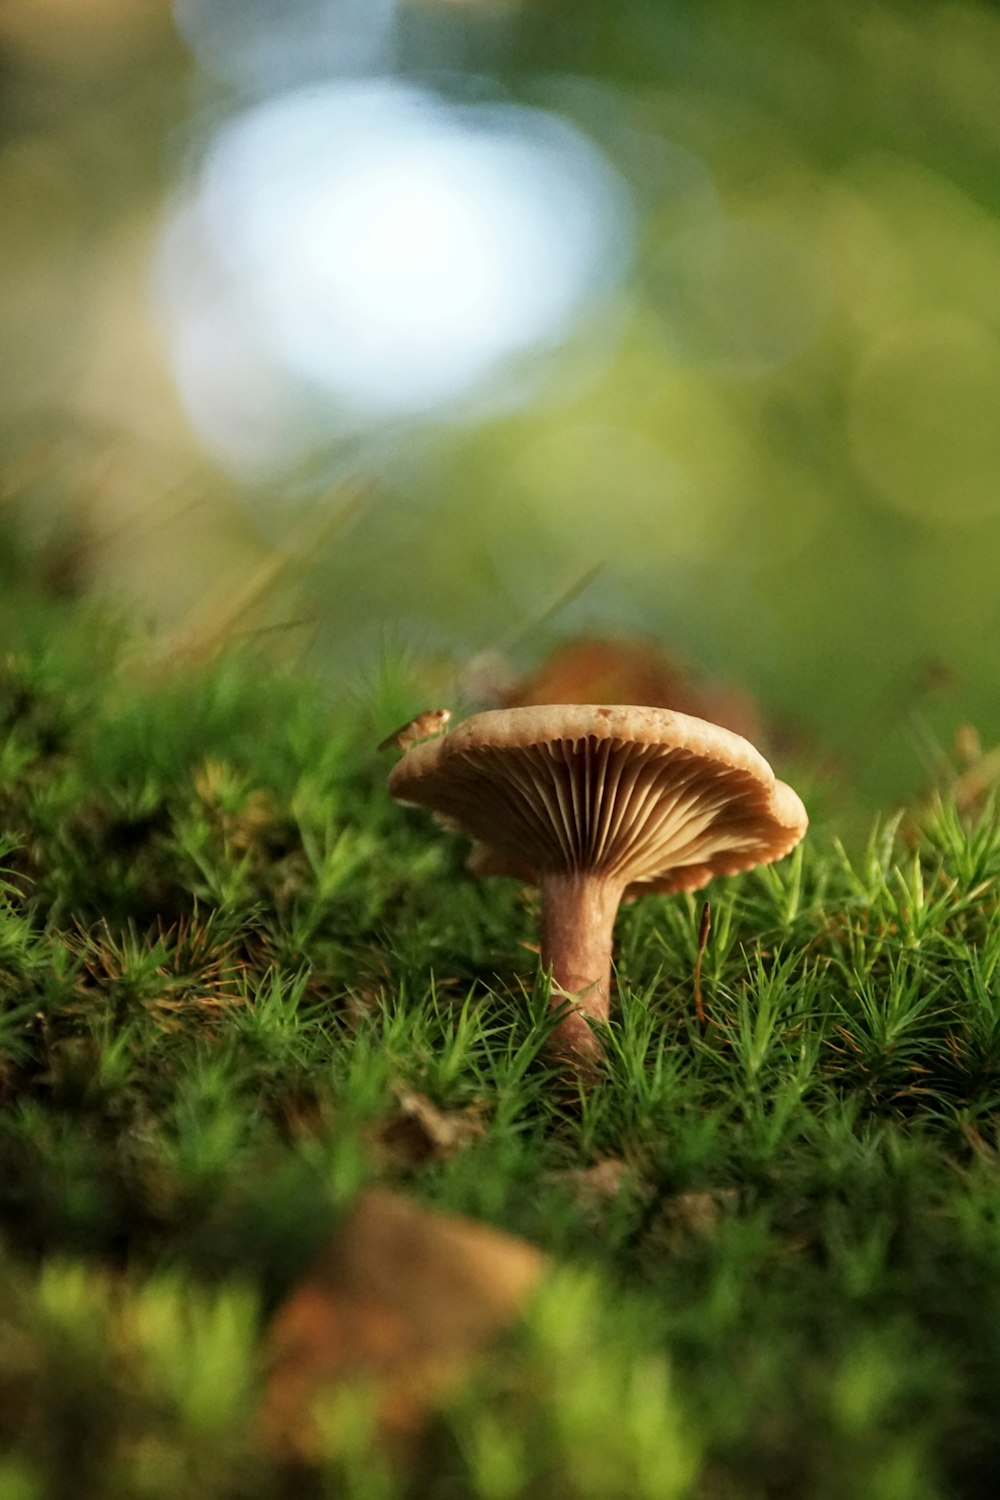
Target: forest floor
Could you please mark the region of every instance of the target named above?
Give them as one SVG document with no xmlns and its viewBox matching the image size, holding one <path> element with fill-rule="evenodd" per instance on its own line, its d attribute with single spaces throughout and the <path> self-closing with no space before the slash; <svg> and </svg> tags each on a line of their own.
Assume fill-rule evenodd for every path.
<svg viewBox="0 0 1000 1500">
<path fill-rule="evenodd" d="M 805 843 L 781 864 L 709 887 L 712 923 L 700 976 L 709 1025 L 696 1024 L 692 989 L 702 897 L 648 897 L 621 911 L 615 952 L 619 1002 L 606 1032 L 607 1068 L 593 1088 L 575 1089 L 545 1064 L 546 1006 L 535 953 L 537 895 L 512 881 L 470 879 L 464 842 L 390 800 L 376 743 L 399 715 L 398 692 L 338 702 L 318 683 L 237 655 L 195 674 L 137 672 L 117 626 L 91 610 L 45 608 L 10 621 L 0 675 L 0 1490 L 5 1500 L 295 1496 L 699 1500 L 910 1500 L 994 1494 L 1000 1467 L 1000 904 L 1000 821 L 990 802 L 961 813 L 945 798 L 884 820 L 848 855 L 821 804 Z M 353 1308 L 347 1282 L 317 1293 L 316 1322 L 344 1341 L 336 1383 L 275 1388 L 274 1325 L 362 1203 L 401 1199 L 446 1225 L 456 1213 L 517 1238 L 494 1244 L 498 1268 L 535 1246 L 541 1273 L 494 1338 L 469 1351 L 414 1356 L 407 1306 Z M 470 1293 L 456 1262 L 455 1290 L 431 1290 L 431 1324 L 451 1327 Z"/>
</svg>

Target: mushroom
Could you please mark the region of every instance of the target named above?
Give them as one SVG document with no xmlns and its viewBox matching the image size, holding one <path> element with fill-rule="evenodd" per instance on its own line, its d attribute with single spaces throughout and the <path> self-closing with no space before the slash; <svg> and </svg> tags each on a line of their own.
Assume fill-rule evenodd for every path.
<svg viewBox="0 0 1000 1500">
<path fill-rule="evenodd" d="M 591 1064 L 602 1051 L 585 1018 L 608 1018 L 613 925 L 621 899 L 645 893 L 699 890 L 715 875 L 727 875 L 783 857 L 801 840 L 808 815 L 795 791 L 777 778 L 758 750 L 737 734 L 697 718 L 657 707 L 576 705 L 533 706 L 483 712 L 467 719 L 441 738 L 412 747 L 389 773 L 389 791 L 398 800 L 430 809 L 447 827 L 470 834 L 476 842 L 469 867 L 477 874 L 512 874 L 538 884 L 541 901 L 541 959 L 551 969 L 552 1005 L 571 1005 L 552 1032 L 554 1049 L 568 1060 Z"/>
</svg>

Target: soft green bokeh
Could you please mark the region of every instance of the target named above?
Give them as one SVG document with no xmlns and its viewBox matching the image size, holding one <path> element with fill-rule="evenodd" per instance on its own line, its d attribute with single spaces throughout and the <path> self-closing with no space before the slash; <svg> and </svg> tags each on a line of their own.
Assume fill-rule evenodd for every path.
<svg viewBox="0 0 1000 1500">
<path fill-rule="evenodd" d="M 168 369 L 149 278 L 167 191 L 182 181 L 216 118 L 247 103 L 198 67 L 173 33 L 168 8 L 49 1 L 12 7 L 0 30 L 12 84 L 0 115 L 0 330 L 21 369 L 0 410 L 4 492 L 46 546 L 67 526 L 77 538 L 69 573 L 130 598 L 159 629 L 195 616 L 196 634 L 286 545 L 293 563 L 277 588 L 260 586 L 226 628 L 309 619 L 275 640 L 275 650 L 309 647 L 335 673 L 362 680 L 387 639 L 459 664 L 472 652 L 517 640 L 514 666 L 531 664 L 559 637 L 581 631 L 652 634 L 682 660 L 755 691 L 770 723 L 836 761 L 870 801 L 898 798 L 926 784 L 950 751 L 956 725 L 972 720 L 988 743 L 1000 733 L 1000 697 L 994 668 L 1000 540 L 1000 15 L 986 3 L 819 6 L 627 3 L 404 3 L 397 21 L 401 77 L 560 111 L 597 142 L 628 184 L 638 215 L 635 263 L 616 297 L 594 308 L 569 343 L 511 378 L 509 410 L 455 422 L 447 412 L 332 452 L 315 452 L 292 478 L 243 487 L 218 469 L 185 422 Z M 319 546 L 301 542 L 301 510 L 346 472 L 371 483 L 359 515 Z M 536 627 L 547 606 L 597 563 L 603 566 L 577 599 Z"/>
</svg>

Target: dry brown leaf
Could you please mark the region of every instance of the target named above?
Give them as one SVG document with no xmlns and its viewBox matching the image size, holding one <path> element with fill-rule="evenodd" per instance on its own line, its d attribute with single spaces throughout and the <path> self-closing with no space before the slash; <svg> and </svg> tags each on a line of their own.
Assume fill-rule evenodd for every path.
<svg viewBox="0 0 1000 1500">
<path fill-rule="evenodd" d="M 653 1190 L 636 1166 L 620 1158 L 605 1158 L 586 1168 L 574 1168 L 554 1174 L 556 1180 L 568 1186 L 578 1206 L 598 1230 L 603 1226 L 609 1209 L 617 1202 L 631 1199 L 639 1203 L 648 1202 Z"/>
<path fill-rule="evenodd" d="M 711 721 L 760 744 L 763 738 L 761 720 L 751 695 L 737 686 L 707 684 L 668 657 L 655 643 L 641 640 L 612 640 L 584 637 L 561 644 L 532 674 L 516 683 L 503 695 L 504 706 L 556 703 L 619 703 L 666 707 Z"/>
<path fill-rule="evenodd" d="M 268 1449 L 278 1457 L 317 1462 L 335 1441 L 318 1419 L 324 1400 L 353 1387 L 372 1387 L 380 1434 L 391 1443 L 418 1434 L 436 1403 L 446 1396 L 490 1339 L 513 1323 L 542 1275 L 546 1259 L 534 1246 L 465 1218 L 427 1210 L 392 1192 L 367 1191 L 307 1277 L 277 1311 L 267 1340 L 269 1376 L 259 1418 Z"/>
<path fill-rule="evenodd" d="M 955 729 L 953 739 L 955 755 L 961 767 L 968 768 L 974 766 L 982 759 L 983 750 L 980 732 L 972 723 L 961 723 Z"/>
<path fill-rule="evenodd" d="M 606 1158 L 587 1168 L 572 1169 L 561 1175 L 564 1181 L 568 1182 L 578 1203 L 585 1209 L 601 1208 L 617 1198 L 628 1181 L 635 1175 L 628 1163 L 619 1158 Z"/>
<path fill-rule="evenodd" d="M 444 1112 L 440 1110 L 424 1093 L 403 1091 L 398 1094 L 396 1112 L 377 1129 L 372 1139 L 376 1159 L 383 1164 L 412 1167 L 447 1159 L 486 1133 L 484 1123 L 474 1110 Z"/>
<path fill-rule="evenodd" d="M 737 1191 L 732 1189 L 690 1191 L 674 1195 L 667 1201 L 650 1230 L 644 1245 L 645 1250 L 656 1250 L 669 1254 L 676 1253 L 687 1240 L 710 1239 L 718 1230 L 723 1220 L 737 1210 L 739 1199 Z"/>
<path fill-rule="evenodd" d="M 974 759 L 967 760 L 963 770 L 953 781 L 949 790 L 959 811 L 973 810 L 981 806 L 1000 780 L 1000 746 L 978 754 Z M 967 743 L 966 750 L 972 749 Z"/>
</svg>

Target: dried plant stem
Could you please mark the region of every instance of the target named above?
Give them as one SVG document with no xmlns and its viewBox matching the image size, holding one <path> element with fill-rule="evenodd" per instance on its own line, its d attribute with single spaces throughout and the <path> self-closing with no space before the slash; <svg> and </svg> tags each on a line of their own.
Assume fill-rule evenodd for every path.
<svg viewBox="0 0 1000 1500">
<path fill-rule="evenodd" d="M 706 948 L 711 925 L 711 911 L 709 902 L 705 901 L 703 905 L 700 920 L 697 949 L 693 977 L 693 988 L 696 1016 L 703 1029 L 707 1026 L 707 1018 L 704 1010 L 701 983 L 701 975 L 703 956 Z"/>
</svg>

